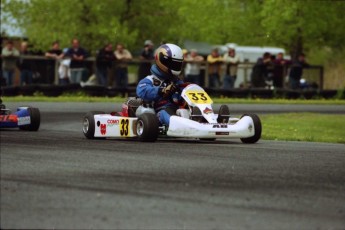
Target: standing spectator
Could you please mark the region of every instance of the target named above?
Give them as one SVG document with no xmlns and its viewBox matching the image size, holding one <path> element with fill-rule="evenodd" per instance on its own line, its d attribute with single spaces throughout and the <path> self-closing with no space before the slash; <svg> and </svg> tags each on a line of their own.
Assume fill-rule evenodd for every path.
<svg viewBox="0 0 345 230">
<path fill-rule="evenodd" d="M 125 46 L 119 43 L 120 44 L 117 44 L 116 49 L 114 53 L 117 60 L 117 65 L 115 70 L 116 74 L 116 81 L 117 87 L 126 88 L 128 84 L 128 64 L 127 62 L 132 59 L 132 55 L 131 54 L 128 50 L 123 47 Z"/>
<path fill-rule="evenodd" d="M 267 52 L 265 52 L 262 58 L 258 58 L 257 62 L 256 63 L 253 68 L 251 76 L 252 86 L 253 87 L 265 87 L 266 85 L 266 80 L 268 77 L 268 68 L 267 68 L 271 63 L 271 54 Z"/>
<path fill-rule="evenodd" d="M 201 66 L 201 62 L 205 61 L 204 60 L 204 58 L 198 54 L 196 49 L 192 49 L 191 48 L 190 53 L 185 59 L 186 64 L 187 62 L 185 69 L 185 74 L 186 76 L 185 81 L 186 81 L 200 85 L 201 81 L 200 80 Z"/>
<path fill-rule="evenodd" d="M 54 82 L 55 74 L 55 70 L 56 62 L 60 62 L 60 61 L 64 55 L 61 49 L 58 41 L 54 41 L 52 44 L 52 45 L 51 49 L 46 52 L 45 55 L 48 58 L 52 60 L 49 60 L 48 64 L 50 71 L 50 78 L 48 83 L 52 83 Z"/>
<path fill-rule="evenodd" d="M 2 55 L 2 73 L 8 87 L 13 85 L 13 77 L 15 72 L 17 60 L 18 60 L 20 54 L 18 50 L 14 47 L 13 42 L 14 41 L 7 41 L 7 43 L 5 47 L 2 50 L 1 57 Z"/>
<path fill-rule="evenodd" d="M 186 49 L 182 49 L 183 56 L 184 60 L 188 57 L 186 56 L 189 56 L 189 51 Z M 182 71 L 179 76 L 179 78 L 185 80 L 186 78 L 186 76 L 185 71 Z M 184 70 L 186 66 L 186 62 L 183 62 L 182 65 L 182 70 Z"/>
<path fill-rule="evenodd" d="M 150 40 L 146 40 L 144 43 L 144 47 L 142 51 L 140 56 L 140 60 L 142 61 L 139 66 L 138 75 L 138 81 L 142 80 L 144 78 L 149 75 L 151 75 L 151 70 L 150 72 L 151 67 L 151 63 L 154 59 L 154 45 L 152 41 Z"/>
<path fill-rule="evenodd" d="M 238 65 L 240 61 L 239 55 L 236 54 L 235 47 L 233 46 L 229 46 L 228 48 L 228 52 L 224 54 L 223 58 L 226 65 L 226 72 L 224 78 L 224 83 L 223 85 L 224 89 L 229 89 L 233 88 L 237 77 L 237 73 Z"/>
<path fill-rule="evenodd" d="M 52 45 L 51 49 L 46 52 L 45 55 L 47 57 L 52 58 L 58 60 L 60 60 L 64 55 L 61 49 L 60 48 L 59 42 L 58 41 L 54 41 L 52 44 Z"/>
<path fill-rule="evenodd" d="M 305 57 L 305 56 L 302 52 L 299 56 L 298 54 L 298 59 L 292 63 L 289 76 L 289 83 L 290 89 L 291 89 L 295 90 L 300 88 L 300 81 L 303 74 L 303 68 L 309 67 L 310 65 L 306 62 Z"/>
<path fill-rule="evenodd" d="M 108 70 L 112 67 L 113 61 L 114 63 L 115 57 L 113 51 L 113 45 L 110 43 L 109 43 L 99 50 L 96 59 L 96 73 L 97 79 L 99 84 L 106 87 L 107 85 L 108 87 Z"/>
<path fill-rule="evenodd" d="M 63 58 L 60 63 L 58 71 L 59 75 L 59 84 L 62 85 L 67 85 L 70 83 L 71 73 L 70 68 L 71 58 L 65 55 L 67 54 L 68 48 L 64 48 L 63 51 Z"/>
<path fill-rule="evenodd" d="M 32 84 L 33 80 L 33 70 L 32 72 L 33 61 L 26 58 L 25 57 L 25 56 L 32 55 L 32 53 L 28 48 L 28 43 L 25 41 L 21 43 L 20 51 L 19 68 L 21 72 L 20 75 L 20 81 L 21 79 L 20 85 L 25 85 Z"/>
<path fill-rule="evenodd" d="M 213 49 L 210 55 L 207 56 L 208 67 L 209 81 L 209 87 L 218 87 L 221 85 L 220 78 L 221 65 L 223 64 L 223 59 L 220 55 L 218 49 Z"/>
<path fill-rule="evenodd" d="M 71 83 L 80 83 L 82 79 L 83 73 L 84 72 L 86 67 L 84 61 L 87 57 L 87 53 L 85 49 L 81 47 L 80 48 L 79 40 L 77 39 L 73 39 L 72 42 L 72 47 L 67 50 L 66 56 L 70 57 L 71 59 L 70 67 L 71 75 Z"/>
<path fill-rule="evenodd" d="M 276 58 L 274 61 L 274 67 L 273 86 L 279 88 L 283 88 L 284 76 L 285 78 L 287 71 L 287 67 L 292 63 L 288 60 L 284 59 L 284 57 L 283 53 L 278 53 Z"/>
</svg>

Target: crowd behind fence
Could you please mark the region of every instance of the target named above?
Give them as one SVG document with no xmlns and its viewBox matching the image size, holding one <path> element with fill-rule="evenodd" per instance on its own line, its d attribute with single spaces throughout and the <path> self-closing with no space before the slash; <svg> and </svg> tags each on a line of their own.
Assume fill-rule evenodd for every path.
<svg viewBox="0 0 345 230">
<path fill-rule="evenodd" d="M 36 55 L 27 55 L 20 58 L 30 60 L 34 63 L 32 67 L 33 75 L 33 84 L 50 84 L 55 85 L 59 84 L 59 77 L 58 70 L 62 60 L 58 60 Z M 306 87 L 310 87 L 321 90 L 323 89 L 324 75 L 322 66 L 310 66 L 303 69 L 303 80 Z M 251 88 L 251 74 L 255 63 L 243 62 L 238 65 L 237 78 L 234 87 L 237 88 Z M 135 86 L 138 82 L 138 68 L 141 63 L 150 61 L 141 60 L 137 58 L 128 61 L 129 86 Z M 84 60 L 86 69 L 85 67 L 81 81 L 84 83 L 88 82 L 92 76 L 94 76 L 96 72 L 96 59 L 93 57 L 89 57 Z M 200 85 L 207 88 L 209 87 L 208 69 L 209 63 L 206 61 L 201 62 Z M 108 72 L 108 87 L 116 87 L 115 80 L 116 77 L 114 68 L 116 67 L 117 61 L 114 61 L 112 67 Z M 287 74 L 290 69 L 287 65 L 284 71 L 286 73 L 281 80 L 283 84 L 281 88 L 288 88 L 287 79 Z M 19 71 L 16 71 L 14 83 L 19 86 Z M 222 72 L 221 77 L 221 82 L 224 75 L 225 65 L 223 65 L 221 69 Z M 273 87 L 268 82 L 265 87 L 266 88 Z M 98 84 L 94 80 L 91 84 Z"/>
</svg>

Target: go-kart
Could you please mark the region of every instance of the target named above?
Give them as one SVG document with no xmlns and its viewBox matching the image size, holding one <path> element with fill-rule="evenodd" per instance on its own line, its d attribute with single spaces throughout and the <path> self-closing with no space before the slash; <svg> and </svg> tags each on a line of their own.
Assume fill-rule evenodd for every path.
<svg viewBox="0 0 345 230">
<path fill-rule="evenodd" d="M 151 103 L 145 103 L 141 98 L 129 98 L 122 106 L 122 112 L 114 112 L 107 114 L 97 111 L 90 112 L 84 115 L 82 129 L 85 137 L 89 139 L 100 138 L 137 138 L 142 141 L 156 141 L 158 137 L 198 138 L 202 140 L 214 140 L 220 138 L 240 138 L 243 143 L 255 143 L 261 138 L 261 122 L 258 116 L 254 114 L 246 114 L 239 118 L 234 118 L 230 116 L 230 112 L 228 106 L 224 105 L 220 106 L 218 114 L 215 114 L 212 108 L 213 101 L 201 86 L 194 84 L 189 84 L 182 89 L 181 96 L 185 101 L 186 107 L 176 110 L 176 115 L 170 116 L 170 123 L 168 127 L 160 123 Z"/>
<path fill-rule="evenodd" d="M 40 123 L 40 113 L 39 109 L 31 107 L 18 107 L 16 112 L 12 113 L 10 109 L 6 109 L 5 105 L 1 104 L 0 105 L 0 128 L 17 128 L 17 127 L 21 130 L 32 131 L 36 131 L 39 129 Z"/>
</svg>

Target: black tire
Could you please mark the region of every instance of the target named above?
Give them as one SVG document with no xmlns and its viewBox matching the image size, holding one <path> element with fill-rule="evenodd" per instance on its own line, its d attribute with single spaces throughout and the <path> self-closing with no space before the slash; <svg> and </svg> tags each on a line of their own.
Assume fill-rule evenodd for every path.
<svg viewBox="0 0 345 230">
<path fill-rule="evenodd" d="M 229 119 L 230 111 L 228 106 L 226 105 L 221 105 L 219 109 L 217 121 L 219 123 L 228 123 Z"/>
<path fill-rule="evenodd" d="M 202 113 L 198 107 L 193 107 L 192 111 L 192 115 L 193 115 L 191 119 L 197 122 L 202 123 L 207 123 L 206 119 L 202 116 Z"/>
<path fill-rule="evenodd" d="M 140 141 L 147 142 L 153 142 L 157 140 L 159 132 L 159 123 L 158 119 L 155 114 L 147 113 L 143 113 L 138 117 L 136 125 L 136 129 L 137 135 Z"/>
<path fill-rule="evenodd" d="M 255 143 L 261 138 L 262 128 L 261 122 L 259 117 L 255 114 L 243 114 L 241 118 L 245 116 L 248 116 L 252 118 L 254 126 L 254 136 L 246 138 L 241 138 L 241 140 L 243 143 L 250 144 Z"/>
<path fill-rule="evenodd" d="M 104 112 L 100 111 L 91 111 L 86 114 L 83 119 L 83 127 L 82 129 L 84 134 L 86 138 L 91 139 L 105 139 L 103 138 L 96 138 L 94 137 L 95 131 L 95 124 L 94 115 L 99 114 L 105 114 Z"/>
<path fill-rule="evenodd" d="M 31 107 L 27 108 L 28 112 L 29 112 L 30 120 L 30 124 L 21 126 L 19 126 L 19 129 L 27 131 L 38 131 L 38 130 L 40 126 L 40 112 L 38 108 L 34 108 Z"/>
</svg>

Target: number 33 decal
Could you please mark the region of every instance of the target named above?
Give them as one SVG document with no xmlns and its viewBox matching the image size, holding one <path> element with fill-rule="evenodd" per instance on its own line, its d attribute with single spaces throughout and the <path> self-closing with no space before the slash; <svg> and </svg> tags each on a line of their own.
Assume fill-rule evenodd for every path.
<svg viewBox="0 0 345 230">
<path fill-rule="evenodd" d="M 192 99 L 196 101 L 200 100 L 205 101 L 208 99 L 205 95 L 204 93 L 188 93 L 190 94 Z"/>
<path fill-rule="evenodd" d="M 120 124 L 121 128 L 120 126 L 120 135 L 123 136 L 128 136 L 129 134 L 129 119 L 121 119 Z"/>
<path fill-rule="evenodd" d="M 212 101 L 211 99 L 206 92 L 204 92 L 190 91 L 186 93 L 188 98 L 194 103 L 199 104 L 203 104 L 212 103 Z"/>
</svg>

